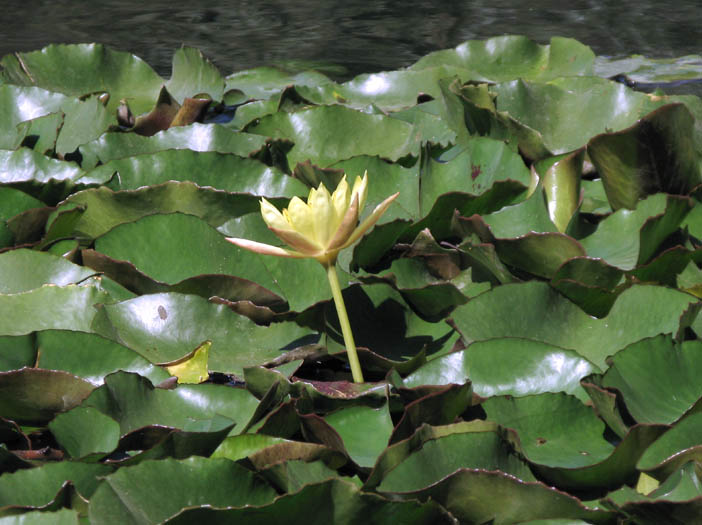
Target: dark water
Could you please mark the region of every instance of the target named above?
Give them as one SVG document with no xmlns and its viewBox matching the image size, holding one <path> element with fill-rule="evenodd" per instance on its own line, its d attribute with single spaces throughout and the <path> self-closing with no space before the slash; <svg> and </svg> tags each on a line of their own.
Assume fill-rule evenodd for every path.
<svg viewBox="0 0 702 525">
<path fill-rule="evenodd" d="M 674 57 L 702 52 L 702 3 L 698 0 L 663 2 L 659 0 L 562 0 L 518 1 L 492 0 L 431 2 L 414 0 L 394 1 L 256 1 L 183 2 L 158 0 L 106 0 L 91 2 L 74 0 L 28 1 L 4 0 L 0 5 L 0 54 L 38 49 L 50 43 L 101 42 L 139 55 L 164 76 L 169 76 L 172 53 L 182 44 L 198 47 L 226 74 L 243 69 L 293 60 L 320 61 L 344 66 L 346 73 L 336 76 L 349 77 L 358 73 L 392 69 L 409 65 L 428 52 L 454 46 L 468 39 L 481 39 L 504 34 L 524 34 L 541 43 L 547 43 L 552 36 L 571 36 L 592 47 L 597 54 L 616 56 L 640 54 L 652 57 Z"/>
</svg>

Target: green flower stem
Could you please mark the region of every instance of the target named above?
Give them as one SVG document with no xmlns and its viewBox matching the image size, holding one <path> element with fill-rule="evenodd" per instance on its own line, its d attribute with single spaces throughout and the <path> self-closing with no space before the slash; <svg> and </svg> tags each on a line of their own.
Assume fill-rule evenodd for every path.
<svg viewBox="0 0 702 525">
<path fill-rule="evenodd" d="M 356 348 L 347 313 L 340 287 L 336 270 L 336 262 L 330 263 L 324 265 L 326 269 L 328 278 L 337 312 L 345 344 L 354 382 L 359 383 L 364 383 L 363 376 Z"/>
</svg>

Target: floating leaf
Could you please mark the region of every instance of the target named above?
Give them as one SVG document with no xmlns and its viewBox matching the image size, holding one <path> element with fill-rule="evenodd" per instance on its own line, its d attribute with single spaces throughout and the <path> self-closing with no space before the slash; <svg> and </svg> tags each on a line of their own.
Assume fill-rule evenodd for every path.
<svg viewBox="0 0 702 525">
<path fill-rule="evenodd" d="M 63 258 L 46 253 L 25 249 L 19 249 L 0 254 L 0 274 L 3 275 L 3 280 L 0 284 L 0 293 L 9 294 L 33 290 L 47 284 L 53 284 L 61 286 L 79 283 L 96 273 L 83 267 L 74 264 Z M 26 268 L 32 268 L 32 273 L 27 273 Z"/>
<path fill-rule="evenodd" d="M 65 461 L 65 462 L 48 463 L 38 468 L 26 469 L 0 477 L 0 508 L 9 511 L 8 507 L 41 508 L 52 502 L 66 482 L 71 482 L 75 487 L 79 495 L 86 499 L 91 497 L 99 484 L 99 478 L 108 474 L 112 471 L 111 467 L 99 464 L 91 464 Z"/>
<path fill-rule="evenodd" d="M 174 293 L 147 295 L 103 307 L 104 316 L 96 320 L 96 331 L 133 349 L 153 363 L 164 363 L 182 358 L 205 340 L 212 340 L 209 361 L 210 370 L 242 375 L 244 367 L 258 364 L 279 356 L 282 349 L 311 332 L 292 323 L 279 323 L 266 327 L 256 325 L 246 317 L 233 313 L 228 307 L 211 303 L 201 297 Z M 231 338 L 236 334 L 236 342 Z"/>
<path fill-rule="evenodd" d="M 105 455 L 113 451 L 118 445 L 120 434 L 120 426 L 115 420 L 92 407 L 78 407 L 65 413 L 60 414 L 50 422 L 49 429 L 60 444 L 72 458 L 81 458 L 92 454 Z"/>
<path fill-rule="evenodd" d="M 169 92 L 181 102 L 187 97 L 193 97 L 198 94 L 206 94 L 216 101 L 221 100 L 224 90 L 224 79 L 214 65 L 204 57 L 200 51 L 191 47 L 183 46 L 174 53 L 173 58 L 172 75 L 166 86 Z"/>
<path fill-rule="evenodd" d="M 422 385 L 441 385 L 453 383 L 460 384 L 470 380 L 475 393 L 485 398 L 500 395 L 511 395 L 517 397 L 548 392 L 565 392 L 576 396 L 583 401 L 587 400 L 587 396 L 580 386 L 580 380 L 599 369 L 572 350 L 565 350 L 545 343 L 515 338 L 500 338 L 475 342 L 466 349 L 433 359 L 405 378 L 402 384 L 406 387 L 418 387 Z"/>
<path fill-rule="evenodd" d="M 201 383 L 208 379 L 208 358 L 211 341 L 206 341 L 195 349 L 192 353 L 181 359 L 173 363 L 166 364 L 162 365 L 167 369 L 169 374 L 178 378 L 178 382 L 185 384 L 192 383 L 196 384 Z"/>
<path fill-rule="evenodd" d="M 636 342 L 619 351 L 609 360 L 610 366 L 602 378 L 602 386 L 616 388 L 621 394 L 629 412 L 635 420 L 644 423 L 661 423 L 670 424 L 682 417 L 702 396 L 702 388 L 694 378 L 702 365 L 702 361 L 699 357 L 702 348 L 698 341 L 687 341 L 677 344 L 668 336 L 661 335 Z"/>
<path fill-rule="evenodd" d="M 33 85 L 53 91 L 78 96 L 107 91 L 110 95 L 109 110 L 114 111 L 120 99 L 128 97 L 137 114 L 145 111 L 155 100 L 163 80 L 142 60 L 128 53 L 110 49 L 101 44 L 52 44 L 40 50 L 5 56 L 0 63 L 4 67 L 3 77 L 12 83 L 22 85 Z"/>
<path fill-rule="evenodd" d="M 170 522 L 180 524 L 199 522 L 212 522 L 216 520 L 223 522 L 264 522 L 270 524 L 283 525 L 292 521 L 303 521 L 312 525 L 323 525 L 331 523 L 352 523 L 360 521 L 367 521 L 369 516 L 382 516 L 407 525 L 428 523 L 443 524 L 454 523 L 452 519 L 441 506 L 434 502 L 420 503 L 416 501 L 393 501 L 360 491 L 358 487 L 352 483 L 340 480 L 329 480 L 324 482 L 303 486 L 300 491 L 280 497 L 271 504 L 257 508 L 249 506 L 245 508 L 218 509 L 213 506 L 205 506 L 185 510 Z"/>
<path fill-rule="evenodd" d="M 359 466 L 368 468 L 373 466 L 378 456 L 387 445 L 392 432 L 393 426 L 387 404 L 380 408 L 375 408 L 363 406 L 355 406 L 341 409 L 326 416 L 325 421 L 338 432 L 351 459 Z"/>
<path fill-rule="evenodd" d="M 497 82 L 520 77 L 542 81 L 561 76 L 586 75 L 591 73 L 595 57 L 591 50 L 573 39 L 558 37 L 551 38 L 550 45 L 540 45 L 522 35 L 496 37 L 485 40 L 470 40 L 452 49 L 443 50 L 431 53 L 417 61 L 410 69 L 417 70 L 438 65 L 449 65 L 467 69 L 475 73 L 471 80 Z"/>
<path fill-rule="evenodd" d="M 90 500 L 89 511 L 90 522 L 98 524 L 123 523 L 127 519 L 135 523 L 160 523 L 187 507 L 206 505 L 221 507 L 252 505 L 257 506 L 272 502 L 276 491 L 258 480 L 253 473 L 229 460 L 193 457 L 185 460 L 166 459 L 158 461 L 147 461 L 135 466 L 122 468 L 105 478 Z"/>
<path fill-rule="evenodd" d="M 261 119 L 260 123 L 250 128 L 249 132 L 275 138 L 282 138 L 291 140 L 296 144 L 288 155 L 288 162 L 292 164 L 309 160 L 315 164 L 325 167 L 337 161 L 360 155 L 375 155 L 395 161 L 404 156 L 418 153 L 418 146 L 411 141 L 412 127 L 407 123 L 380 115 L 372 115 L 339 106 L 319 106 L 301 110 L 290 114 L 283 112 Z M 357 135 L 357 140 L 351 142 L 347 140 L 347 132 L 351 128 Z M 317 145 L 323 142 L 325 146 L 320 149 Z"/>
<path fill-rule="evenodd" d="M 134 155 L 121 159 L 112 160 L 86 173 L 84 180 L 99 182 L 113 190 L 133 190 L 146 186 L 153 186 L 170 181 L 191 181 L 202 187 L 209 187 L 230 192 L 247 193 L 268 198 L 302 196 L 308 192 L 307 187 L 298 181 L 256 160 L 233 155 L 214 152 L 199 152 L 187 150 L 170 149 L 149 154 Z"/>
<path fill-rule="evenodd" d="M 602 369 L 606 367 L 605 358 L 631 343 L 661 333 L 678 334 L 681 327 L 680 318 L 696 300 L 693 296 L 663 287 L 635 285 L 621 293 L 607 317 L 600 319 L 593 319 L 544 283 L 533 281 L 528 283 L 504 285 L 493 289 L 456 308 L 453 315 L 456 326 L 468 342 L 489 339 L 496 337 L 521 337 L 541 341 L 564 348 L 575 350 L 590 362 Z"/>
<path fill-rule="evenodd" d="M 28 368 L 24 368 L 20 370 L 0 373 L 0 417 L 18 422 L 20 424 L 39 425 L 47 423 L 57 414 L 68 410 L 80 404 L 93 390 L 93 385 L 82 379 L 66 372 Z"/>
<path fill-rule="evenodd" d="M 108 295 L 94 287 L 73 285 L 59 286 L 49 284 L 29 291 L 16 294 L 0 294 L 0 311 L 8 313 L 0 318 L 0 335 L 22 335 L 35 331 L 51 329 L 61 329 L 85 332 L 92 332 L 91 325 L 97 311 L 93 306 L 110 301 Z M 31 315 L 26 314 L 31 311 Z"/>
<path fill-rule="evenodd" d="M 242 156 L 247 156 L 262 149 L 266 142 L 266 138 L 259 135 L 234 132 L 220 125 L 194 123 L 186 127 L 173 127 L 151 137 L 146 137 L 133 133 L 107 132 L 94 141 L 82 145 L 79 149 L 83 159 L 82 165 L 86 170 L 95 167 L 99 162 L 105 163 L 111 160 L 140 154 L 153 153 L 169 149 L 189 149 L 195 151 L 215 151 L 221 153 L 231 153 Z"/>
<path fill-rule="evenodd" d="M 659 191 L 674 194 L 685 194 L 702 182 L 702 166 L 700 152 L 695 149 L 694 138 L 694 117 L 684 104 L 669 104 L 646 116 L 627 129 L 618 132 L 599 135 L 590 140 L 587 148 L 588 154 L 603 180 L 608 199 L 614 210 L 622 207 L 634 209 L 639 199 Z"/>
</svg>

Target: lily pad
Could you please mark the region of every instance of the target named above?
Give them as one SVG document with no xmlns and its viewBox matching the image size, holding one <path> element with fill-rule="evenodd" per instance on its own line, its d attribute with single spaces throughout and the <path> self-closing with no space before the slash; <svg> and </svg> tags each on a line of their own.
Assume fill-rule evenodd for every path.
<svg viewBox="0 0 702 525">
<path fill-rule="evenodd" d="M 478 341 L 473 343 L 466 349 L 433 359 L 405 378 L 402 384 L 406 387 L 417 387 L 423 385 L 441 385 L 453 383 L 460 384 L 470 380 L 475 393 L 486 398 L 499 395 L 510 395 L 518 397 L 548 392 L 565 392 L 576 396 L 584 402 L 589 398 L 580 385 L 580 379 L 599 370 L 594 365 L 573 351 L 560 348 L 544 343 L 525 339 L 509 338 L 498 338 L 485 341 Z"/>
<path fill-rule="evenodd" d="M 147 137 L 131 133 L 108 132 L 93 141 L 80 146 L 79 151 L 83 157 L 82 166 L 86 169 L 94 168 L 99 163 L 105 163 L 111 160 L 140 154 L 153 153 L 169 149 L 189 149 L 195 151 L 215 151 L 221 153 L 231 153 L 242 156 L 247 156 L 262 149 L 267 141 L 264 136 L 234 132 L 221 125 L 194 123 L 188 126 L 172 127 L 151 137 Z"/>
<path fill-rule="evenodd" d="M 93 326 L 97 332 L 134 350 L 153 363 L 167 363 L 183 357 L 206 340 L 212 341 L 209 359 L 209 370 L 232 373 L 241 376 L 244 368 L 278 357 L 282 350 L 311 332 L 292 323 L 277 323 L 268 327 L 258 326 L 245 317 L 234 313 L 226 306 L 214 304 L 198 296 L 170 293 L 139 296 L 135 299 L 104 306 L 100 317 Z"/>
<path fill-rule="evenodd" d="M 454 310 L 453 317 L 457 328 L 468 342 L 490 339 L 496 337 L 519 337 L 541 341 L 564 348 L 574 350 L 589 361 L 602 369 L 606 368 L 606 357 L 636 341 L 662 333 L 677 335 L 681 328 L 681 316 L 697 301 L 693 296 L 663 287 L 640 285 L 634 285 L 620 294 L 608 316 L 601 319 L 592 318 L 544 283 L 533 281 L 526 283 L 503 285 L 482 294 Z M 526 304 L 531 304 L 532 308 L 522 308 Z"/>
<path fill-rule="evenodd" d="M 122 523 L 127 519 L 135 523 L 159 523 L 176 514 L 184 508 L 206 504 L 217 507 L 252 505 L 261 505 L 272 502 L 276 492 L 269 486 L 260 482 L 253 473 L 229 460 L 193 457 L 185 460 L 166 459 L 158 461 L 147 461 L 135 466 L 122 468 L 105 478 L 91 498 L 89 508 L 90 521 L 97 524 Z"/>
<path fill-rule="evenodd" d="M 0 293 L 9 294 L 30 291 L 47 284 L 54 284 L 60 286 L 79 283 L 96 273 L 88 269 L 74 264 L 63 258 L 55 256 L 45 252 L 41 252 L 25 249 L 19 249 L 0 254 L 0 272 L 3 276 L 3 280 L 0 284 Z M 28 267 L 33 268 L 31 273 L 25 272 Z"/>
<path fill-rule="evenodd" d="M 698 341 L 687 341 L 675 344 L 669 336 L 661 335 L 636 342 L 619 351 L 609 360 L 610 366 L 602 378 L 602 386 L 619 389 L 629 412 L 635 420 L 644 423 L 659 423 L 670 424 L 681 418 L 702 396 L 702 389 L 694 377 L 702 365 L 700 358 L 702 347 Z"/>
<path fill-rule="evenodd" d="M 128 97 L 137 114 L 146 111 L 157 97 L 163 81 L 147 64 L 137 57 L 129 53 L 113 50 L 101 44 L 52 44 L 40 50 L 5 56 L 0 63 L 4 69 L 3 76 L 9 82 L 20 85 L 32 85 L 65 94 L 79 96 L 100 92 L 110 92 L 110 102 L 107 108 L 114 111 L 120 99 Z"/>
<path fill-rule="evenodd" d="M 338 161 L 361 155 L 376 155 L 394 161 L 409 154 L 418 155 L 418 147 L 412 140 L 411 133 L 412 127 L 407 123 L 380 115 L 372 115 L 339 106 L 318 106 L 289 113 L 281 112 L 261 119 L 260 123 L 248 129 L 249 132 L 275 138 L 291 139 L 295 145 L 288 155 L 288 162 L 292 164 L 309 160 L 324 167 L 328 166 Z M 351 143 L 347 139 L 347 132 L 352 128 L 359 138 Z"/>
</svg>

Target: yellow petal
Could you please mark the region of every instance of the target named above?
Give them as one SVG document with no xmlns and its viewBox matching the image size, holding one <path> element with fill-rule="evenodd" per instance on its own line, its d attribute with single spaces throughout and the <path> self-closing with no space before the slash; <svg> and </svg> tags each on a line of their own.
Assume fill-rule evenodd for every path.
<svg viewBox="0 0 702 525">
<path fill-rule="evenodd" d="M 344 244 L 354 230 L 358 221 L 358 203 L 359 199 L 357 194 L 354 194 L 353 199 L 335 233 L 327 248 L 328 250 L 332 250 L 338 248 Z"/>
<path fill-rule="evenodd" d="M 367 170 L 364 174 L 363 179 L 357 176 L 355 180 L 354 185 L 352 192 L 352 197 L 354 193 L 359 195 L 359 214 L 361 214 L 366 200 L 368 188 L 368 183 Z"/>
<path fill-rule="evenodd" d="M 315 192 L 310 191 L 310 197 L 308 201 L 308 205 L 312 211 L 314 220 L 315 238 L 318 244 L 323 247 L 327 246 L 329 241 L 335 230 L 333 222 L 334 214 L 330 194 L 322 182 Z"/>
<path fill-rule="evenodd" d="M 323 247 L 320 247 L 314 239 L 294 230 L 279 230 L 275 228 L 270 228 L 272 232 L 292 248 L 308 256 L 314 256 L 323 251 Z"/>
<path fill-rule="evenodd" d="M 373 211 L 353 232 L 348 239 L 340 248 L 341 249 L 348 247 L 361 237 L 361 236 L 375 224 L 387 209 L 392 202 L 398 197 L 399 192 L 388 197 L 376 207 Z"/>
<path fill-rule="evenodd" d="M 337 227 L 335 232 L 345 215 L 350 203 L 349 189 L 345 174 L 340 181 L 336 189 L 331 196 L 331 200 L 334 213 L 334 222 Z"/>
<path fill-rule="evenodd" d="M 226 238 L 226 240 L 240 247 L 248 250 L 254 252 L 267 255 L 273 255 L 282 257 L 297 258 L 306 258 L 310 256 L 292 250 L 288 250 L 278 247 L 241 238 Z"/>
<path fill-rule="evenodd" d="M 264 220 L 269 228 L 288 229 L 291 227 L 280 211 L 272 204 L 264 198 L 262 198 L 260 203 L 261 213 Z"/>
<path fill-rule="evenodd" d="M 310 240 L 314 240 L 314 222 L 315 218 L 309 205 L 297 197 L 293 197 L 289 203 L 288 208 L 283 212 L 293 229 L 303 235 L 307 236 Z"/>
</svg>

